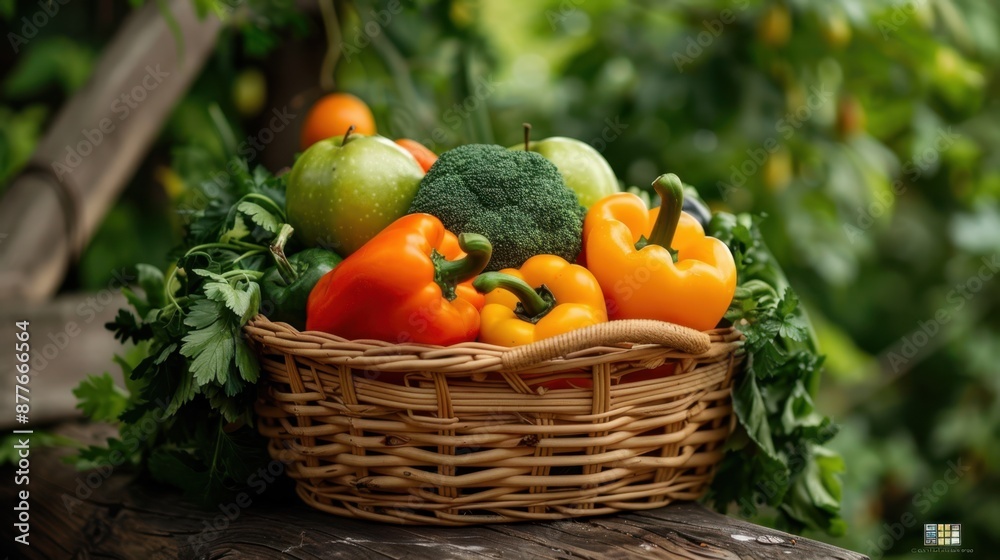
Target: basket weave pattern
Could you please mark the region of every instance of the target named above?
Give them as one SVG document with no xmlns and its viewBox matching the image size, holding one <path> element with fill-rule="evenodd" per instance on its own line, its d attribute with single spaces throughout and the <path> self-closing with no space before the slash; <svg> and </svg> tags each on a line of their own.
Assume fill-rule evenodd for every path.
<svg viewBox="0 0 1000 560">
<path fill-rule="evenodd" d="M 660 507 L 674 500 L 695 500 L 705 491 L 734 424 L 730 398 L 731 381 L 741 365 L 740 334 L 730 327 L 703 333 L 657 321 L 628 320 L 597 325 L 515 349 L 470 342 L 448 347 L 363 340 L 350 341 L 324 333 L 302 332 L 259 316 L 245 328 L 260 357 L 263 381 L 257 408 L 260 432 L 268 438 L 271 457 L 284 461 L 302 499 L 315 508 L 344 516 L 402 524 L 462 525 L 567 518 Z"/>
</svg>

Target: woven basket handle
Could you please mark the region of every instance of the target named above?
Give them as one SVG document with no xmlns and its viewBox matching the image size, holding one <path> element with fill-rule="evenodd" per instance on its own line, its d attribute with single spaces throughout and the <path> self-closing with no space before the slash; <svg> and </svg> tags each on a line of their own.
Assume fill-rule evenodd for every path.
<svg viewBox="0 0 1000 560">
<path fill-rule="evenodd" d="M 502 368 L 507 371 L 525 369 L 543 361 L 559 357 L 591 347 L 612 345 L 624 343 L 645 344 L 656 344 L 681 351 L 693 355 L 699 355 L 709 350 L 711 342 L 708 334 L 690 328 L 655 320 L 634 319 L 614 321 L 596 324 L 526 345 L 512 348 L 501 355 Z"/>
</svg>

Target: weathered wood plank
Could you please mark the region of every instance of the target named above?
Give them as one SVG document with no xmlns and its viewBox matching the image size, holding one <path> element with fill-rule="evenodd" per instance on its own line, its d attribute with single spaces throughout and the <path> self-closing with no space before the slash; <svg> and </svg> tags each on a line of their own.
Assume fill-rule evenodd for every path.
<svg viewBox="0 0 1000 560">
<path fill-rule="evenodd" d="M 304 506 L 289 492 L 287 497 L 254 496 L 252 503 L 226 519 L 219 510 L 205 511 L 193 508 L 169 489 L 150 483 L 135 484 L 127 474 L 115 472 L 90 494 L 86 490 L 86 478 L 58 461 L 58 453 L 51 449 L 32 452 L 31 505 L 31 547 L 16 550 L 26 558 L 218 559 L 243 558 L 452 560 L 469 558 L 570 559 L 682 558 L 693 559 L 760 559 L 775 558 L 860 560 L 862 555 L 715 514 L 696 504 L 680 504 L 645 512 L 557 522 L 454 528 L 381 525 L 331 516 Z M 63 433 L 97 439 L 103 436 L 99 427 L 71 423 L 60 428 Z M 0 494 L 5 504 L 13 501 L 13 487 L 6 484 Z M 210 523 L 219 523 L 220 531 L 205 532 Z M 10 526 L 4 526 L 5 539 L 10 539 Z"/>
<path fill-rule="evenodd" d="M 31 380 L 28 387 L 31 407 L 30 419 L 33 425 L 66 420 L 79 414 L 72 391 L 87 375 L 109 372 L 120 382 L 121 372 L 119 367 L 111 363 L 111 355 L 124 352 L 124 348 L 103 325 L 114 319 L 118 309 L 127 305 L 116 284 L 110 285 L 100 292 L 62 295 L 53 300 L 41 303 L 22 300 L 0 304 L 0 375 L 0 401 L 13 404 L 15 388 L 14 361 L 15 322 L 29 320 Z M 8 408 L 9 414 L 0 415 L 0 429 L 15 426 L 14 412 Z"/>
</svg>

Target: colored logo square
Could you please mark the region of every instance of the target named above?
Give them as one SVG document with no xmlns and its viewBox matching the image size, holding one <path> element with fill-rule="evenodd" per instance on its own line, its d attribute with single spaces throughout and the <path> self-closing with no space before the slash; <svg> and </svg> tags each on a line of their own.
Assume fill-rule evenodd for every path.
<svg viewBox="0 0 1000 560">
<path fill-rule="evenodd" d="M 925 546 L 961 546 L 961 524 L 924 524 L 924 542 Z"/>
</svg>

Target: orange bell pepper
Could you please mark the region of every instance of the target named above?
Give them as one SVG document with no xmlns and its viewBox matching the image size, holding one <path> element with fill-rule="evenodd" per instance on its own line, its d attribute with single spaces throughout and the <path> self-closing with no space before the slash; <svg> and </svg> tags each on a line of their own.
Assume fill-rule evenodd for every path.
<svg viewBox="0 0 1000 560">
<path fill-rule="evenodd" d="M 485 298 L 472 287 L 471 280 L 485 268 L 492 254 L 492 247 L 484 236 L 466 233 L 457 238 L 446 230 L 437 218 L 428 214 L 411 214 L 396 220 L 319 280 L 308 298 L 306 329 L 328 332 L 349 339 L 375 339 L 397 343 L 412 342 L 447 345 L 475 340 L 479 330 L 480 312 Z"/>
<path fill-rule="evenodd" d="M 594 276 L 582 266 L 571 264 L 558 255 L 537 255 L 530 258 L 518 269 L 510 268 L 482 274 L 473 281 L 473 287 L 487 294 L 481 317 L 480 341 L 503 346 L 516 346 L 555 336 L 575 329 L 607 321 L 607 314 L 601 288 Z"/>
<path fill-rule="evenodd" d="M 584 247 L 588 267 L 602 286 L 611 319 L 637 318 L 656 319 L 700 330 L 714 329 L 728 308 L 736 290 L 737 274 L 734 259 L 728 247 L 718 239 L 706 236 L 703 228 L 696 219 L 681 210 L 683 202 L 683 184 L 675 174 L 659 176 L 653 185 L 663 201 L 661 207 L 647 210 L 640 198 L 630 193 L 617 193 L 604 198 L 589 210 L 584 223 Z"/>
</svg>

